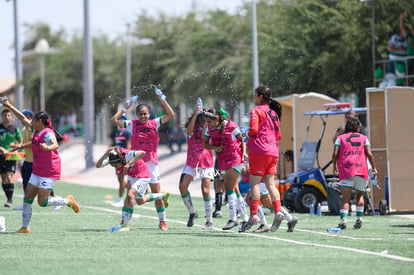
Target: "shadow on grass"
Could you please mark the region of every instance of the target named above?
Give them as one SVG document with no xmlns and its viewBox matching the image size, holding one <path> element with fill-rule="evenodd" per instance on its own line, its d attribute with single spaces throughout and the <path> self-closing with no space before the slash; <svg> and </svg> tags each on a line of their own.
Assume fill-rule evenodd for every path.
<svg viewBox="0 0 414 275">
<path fill-rule="evenodd" d="M 398 224 L 400 225 L 389 225 L 392 227 L 409 228 L 414 228 L 414 224 L 406 224 L 402 225 Z"/>
</svg>

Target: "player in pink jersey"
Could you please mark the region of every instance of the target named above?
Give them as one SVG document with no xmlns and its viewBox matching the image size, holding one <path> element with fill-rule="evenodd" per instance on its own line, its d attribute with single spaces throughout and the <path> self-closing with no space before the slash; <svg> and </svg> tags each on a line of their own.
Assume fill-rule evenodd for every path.
<svg viewBox="0 0 414 275">
<path fill-rule="evenodd" d="M 262 178 L 270 195 L 274 212 L 274 219 L 271 228 L 272 232 L 276 231 L 285 217 L 282 213 L 280 195 L 274 183 L 277 172 L 277 164 L 279 157 L 279 141 L 281 138 L 281 133 L 279 125 L 279 121 L 281 114 L 281 107 L 279 103 L 272 99 L 272 94 L 270 88 L 266 86 L 260 86 L 255 89 L 255 105 L 257 106 L 250 111 L 250 128 L 246 136 L 249 138 L 247 144 L 249 151 L 250 179 L 251 198 L 250 205 L 250 219 L 240 231 L 243 232 L 251 228 L 251 226 L 259 221 L 259 217 L 257 215 L 260 202 L 260 182 Z M 289 230 L 297 224 L 297 220 L 291 218 L 289 226 Z"/>
<path fill-rule="evenodd" d="M 204 207 L 206 214 L 206 222 L 203 228 L 205 230 L 211 230 L 213 226 L 212 219 L 212 199 L 210 195 L 210 186 L 214 176 L 214 163 L 212 151 L 204 148 L 203 135 L 207 126 L 202 110 L 200 110 L 200 106 L 196 106 L 195 111 L 187 121 L 185 127 L 187 130 L 187 142 L 188 144 L 186 164 L 182 172 L 179 185 L 180 194 L 183 201 L 189 212 L 189 218 L 187 224 L 188 227 L 192 227 L 194 223 L 194 219 L 198 217 L 198 214 L 193 206 L 191 195 L 188 189 L 191 182 L 197 174 L 201 179 L 202 194 L 204 203 Z"/>
<path fill-rule="evenodd" d="M 215 151 L 220 169 L 223 175 L 226 192 L 228 199 L 228 203 L 230 214 L 230 218 L 228 222 L 223 228 L 223 230 L 228 230 L 238 225 L 237 218 L 237 210 L 239 210 L 243 220 L 243 223 L 247 222 L 248 218 L 244 204 L 245 204 L 244 200 L 239 192 L 237 198 L 236 187 L 238 190 L 238 179 L 247 158 L 245 143 L 242 140 L 241 132 L 239 126 L 234 122 L 226 118 L 226 112 L 220 108 L 218 111 L 211 109 L 204 113 L 206 121 L 209 127 L 206 130 L 205 134 L 204 147 L 207 149 Z"/>
<path fill-rule="evenodd" d="M 119 147 L 110 147 L 101 157 L 96 164 L 97 169 L 109 164 L 116 169 L 118 175 L 120 173 L 127 175 L 127 181 L 128 193 L 125 199 L 123 209 L 122 207 L 121 222 L 119 226 L 112 227 L 111 232 L 119 231 L 122 232 L 129 231 L 129 222 L 132 217 L 134 208 L 134 200 L 136 200 L 137 204 L 141 205 L 145 203 L 159 199 L 163 199 L 165 207 L 168 207 L 168 201 L 169 193 L 159 193 L 151 194 L 153 193 L 146 194 L 147 188 L 150 181 L 151 174 L 148 168 L 142 159 L 145 154 L 145 152 L 141 150 L 130 150 Z"/>
<path fill-rule="evenodd" d="M 158 128 L 163 124 L 167 123 L 174 116 L 174 112 L 166 100 L 166 98 L 162 93 L 158 96 L 161 104 L 166 112 L 163 116 L 153 119 L 149 119 L 150 115 L 150 108 L 148 105 L 141 103 L 136 107 L 135 112 L 137 119 L 135 120 L 120 120 L 121 115 L 127 111 L 124 107 L 114 115 L 111 120 L 113 123 L 121 128 L 127 128 L 131 133 L 131 150 L 142 150 L 146 153 L 143 158 L 143 160 L 147 165 L 151 173 L 151 179 L 149 185 L 152 193 L 161 193 L 160 174 L 158 164 L 157 150 L 159 141 Z M 155 200 L 155 204 L 159 220 L 159 228 L 163 231 L 167 231 L 168 229 L 166 222 L 166 213 L 163 201 L 160 199 Z"/>
<path fill-rule="evenodd" d="M 357 219 L 354 225 L 354 229 L 360 229 L 362 225 L 362 219 L 364 211 L 364 201 L 363 196 L 368 178 L 367 157 L 371 164 L 373 173 L 376 177 L 377 172 L 376 167 L 368 138 L 362 134 L 360 134 L 360 121 L 356 118 L 350 117 L 346 122 L 344 134 L 338 136 L 335 142 L 333 156 L 332 155 L 333 169 L 333 173 L 339 175 L 342 197 L 341 199 L 340 222 L 337 228 L 346 229 L 346 221 L 349 210 L 349 202 L 351 198 L 352 189 L 355 189 L 356 193 L 356 211 Z"/>
<path fill-rule="evenodd" d="M 59 146 L 57 142 L 63 140 L 63 137 L 53 128 L 47 113 L 43 111 L 36 112 L 31 121 L 27 118 L 16 108 L 6 100 L 3 104 L 7 107 L 21 120 L 25 127 L 31 127 L 34 131 L 33 137 L 31 145 L 34 158 L 32 169 L 32 173 L 25 193 L 22 214 L 22 219 L 23 225 L 16 233 L 30 233 L 29 225 L 32 214 L 32 204 L 36 196 L 38 197 L 38 203 L 41 207 L 62 205 L 66 205 L 71 208 L 77 213 L 79 212 L 79 207 L 71 194 L 64 199 L 60 197 L 51 197 L 50 193 L 54 186 L 55 181 L 60 179 L 61 171 L 61 161 L 57 150 Z"/>
</svg>

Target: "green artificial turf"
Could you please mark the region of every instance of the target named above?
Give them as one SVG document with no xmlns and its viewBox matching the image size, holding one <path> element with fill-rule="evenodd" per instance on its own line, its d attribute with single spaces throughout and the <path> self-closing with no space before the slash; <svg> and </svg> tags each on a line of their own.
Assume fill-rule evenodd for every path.
<svg viewBox="0 0 414 275">
<path fill-rule="evenodd" d="M 113 207 L 105 199 L 105 195 L 111 194 L 116 198 L 116 190 L 77 185 L 59 182 L 55 186 L 56 193 L 62 197 L 72 193 L 80 206 L 80 214 L 65 206 L 56 212 L 53 207 L 41 208 L 34 202 L 30 234 L 19 234 L 13 233 L 21 227 L 21 211 L 0 207 L 0 215 L 6 218 L 7 233 L 0 234 L 0 274 L 193 274 L 386 274 L 414 274 L 414 220 L 397 216 L 365 216 L 362 229 L 358 230 L 352 228 L 355 217 L 348 217 L 348 228 L 339 234 L 327 234 L 325 228 L 337 226 L 339 217 L 329 216 L 310 216 L 306 214 L 295 214 L 299 219 L 295 232 L 291 233 L 286 232 L 287 226 L 285 221 L 279 230 L 273 233 L 238 233 L 236 228 L 228 233 L 221 230 L 228 220 L 227 207 L 223 207 L 223 218 L 213 219 L 215 230 L 204 232 L 201 228 L 205 222 L 202 198 L 193 198 L 194 204 L 200 215 L 193 228 L 186 227 L 188 212 L 179 196 L 170 195 L 170 205 L 167 209 L 168 232 L 161 232 L 158 228 L 158 220 L 153 202 L 140 206 L 135 206 L 134 212 L 135 216 L 130 223 L 131 232 L 108 233 L 106 229 L 119 223 L 121 208 Z M 267 219 L 270 224 L 273 218 L 270 214 Z"/>
</svg>

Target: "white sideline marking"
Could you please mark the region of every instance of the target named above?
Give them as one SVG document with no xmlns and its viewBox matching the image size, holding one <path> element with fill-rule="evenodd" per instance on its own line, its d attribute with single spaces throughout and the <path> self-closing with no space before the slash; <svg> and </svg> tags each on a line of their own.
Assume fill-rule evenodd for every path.
<svg viewBox="0 0 414 275">
<path fill-rule="evenodd" d="M 300 229 L 295 229 L 295 231 L 305 232 L 309 233 L 322 235 L 330 237 L 345 238 L 345 239 L 358 240 L 384 240 L 381 238 L 359 238 L 348 236 L 346 236 L 338 234 L 333 234 L 325 232 L 320 232 L 308 230 Z"/>
<path fill-rule="evenodd" d="M 406 257 L 395 255 L 387 254 L 379 252 L 375 252 L 359 249 L 347 247 L 330 245 L 326 245 L 315 243 L 309 243 L 276 237 L 249 233 L 237 233 L 233 231 L 226 231 L 229 233 L 239 234 L 246 235 L 253 237 L 262 238 L 281 241 L 295 244 L 309 246 L 327 248 L 349 251 L 358 253 L 363 254 L 376 256 L 407 262 L 414 262 L 414 259 Z M 121 210 L 116 210 L 99 207 L 89 206 L 83 206 L 83 208 L 95 209 L 96 210 L 114 213 L 119 213 Z M 133 214 L 133 217 L 142 217 L 152 219 L 158 219 L 158 217 L 149 216 L 137 214 Z M 186 223 L 179 221 L 167 219 L 168 222 L 172 222 L 186 225 Z M 226 232 L 219 228 L 213 227 L 213 231 L 214 230 L 222 232 Z M 140 208 L 149 209 L 153 210 L 153 208 L 144 207 L 140 206 Z M 312 231 L 301 230 L 297 231 L 311 232 Z M 198 225 L 194 226 L 201 227 L 203 226 Z"/>
</svg>

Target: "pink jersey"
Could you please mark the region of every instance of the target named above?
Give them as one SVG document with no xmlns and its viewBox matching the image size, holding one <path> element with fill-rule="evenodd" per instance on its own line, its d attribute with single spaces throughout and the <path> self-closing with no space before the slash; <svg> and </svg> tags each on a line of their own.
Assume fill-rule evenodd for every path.
<svg viewBox="0 0 414 275">
<path fill-rule="evenodd" d="M 150 172 L 147 166 L 143 160 L 144 159 L 141 159 L 137 160 L 133 166 L 134 167 L 130 167 L 127 173 L 127 175 L 133 178 L 150 178 L 151 176 Z M 135 151 L 133 150 L 129 150 L 121 147 L 119 148 L 118 148 L 123 155 L 124 155 L 125 159 L 127 162 L 131 160 L 134 156 L 127 153 Z M 123 173 L 124 165 L 119 169 L 117 169 L 117 174 Z"/>
<path fill-rule="evenodd" d="M 210 168 L 214 167 L 213 155 L 212 151 L 204 148 L 202 136 L 202 128 L 195 125 L 194 129 L 192 134 L 187 136 L 188 147 L 187 152 L 187 158 L 186 165 L 191 167 Z"/>
<path fill-rule="evenodd" d="M 262 120 L 258 126 L 259 127 L 256 135 L 249 137 L 247 144 L 250 151 L 260 154 L 268 155 L 273 156 L 279 156 L 279 140 L 280 134 L 279 123 L 279 119 L 275 111 L 271 110 L 268 104 L 264 104 L 256 107 L 251 110 L 250 114 L 260 112 L 265 119 Z"/>
<path fill-rule="evenodd" d="M 337 161 L 337 165 L 339 174 L 339 178 L 340 180 L 351 177 L 359 176 L 367 180 L 368 176 L 367 161 L 367 157 L 365 153 L 365 147 L 367 143 L 367 137 L 361 134 L 357 133 L 348 133 L 338 136 L 340 143 Z M 335 146 L 339 146 L 336 143 Z"/>
<path fill-rule="evenodd" d="M 39 132 L 35 130 L 32 140 L 33 164 L 32 169 L 32 173 L 38 176 L 48 178 L 59 180 L 61 175 L 61 160 L 57 150 L 47 151 L 42 150 L 40 144 L 45 143 L 45 135 L 48 133 L 53 133 L 54 136 L 54 132 L 51 128 L 46 128 Z"/>
<path fill-rule="evenodd" d="M 238 126 L 235 122 L 229 121 L 224 125 L 224 131 L 222 135 L 222 130 L 220 127 L 214 130 L 208 129 L 208 135 L 210 138 L 211 145 L 215 146 L 222 147 L 222 152 L 216 154 L 219 166 L 221 170 L 226 170 L 230 168 L 235 165 L 243 163 L 242 158 L 242 153 L 241 142 L 236 136 L 240 135 L 240 130 Z"/>
<path fill-rule="evenodd" d="M 144 162 L 152 161 L 156 164 L 158 164 L 157 149 L 159 141 L 159 138 L 156 125 L 156 120 L 148 120 L 147 124 L 142 124 L 137 120 L 131 120 L 132 124 L 131 143 L 131 149 L 136 150 L 142 150 L 146 152 L 146 153 L 143 159 Z"/>
</svg>

